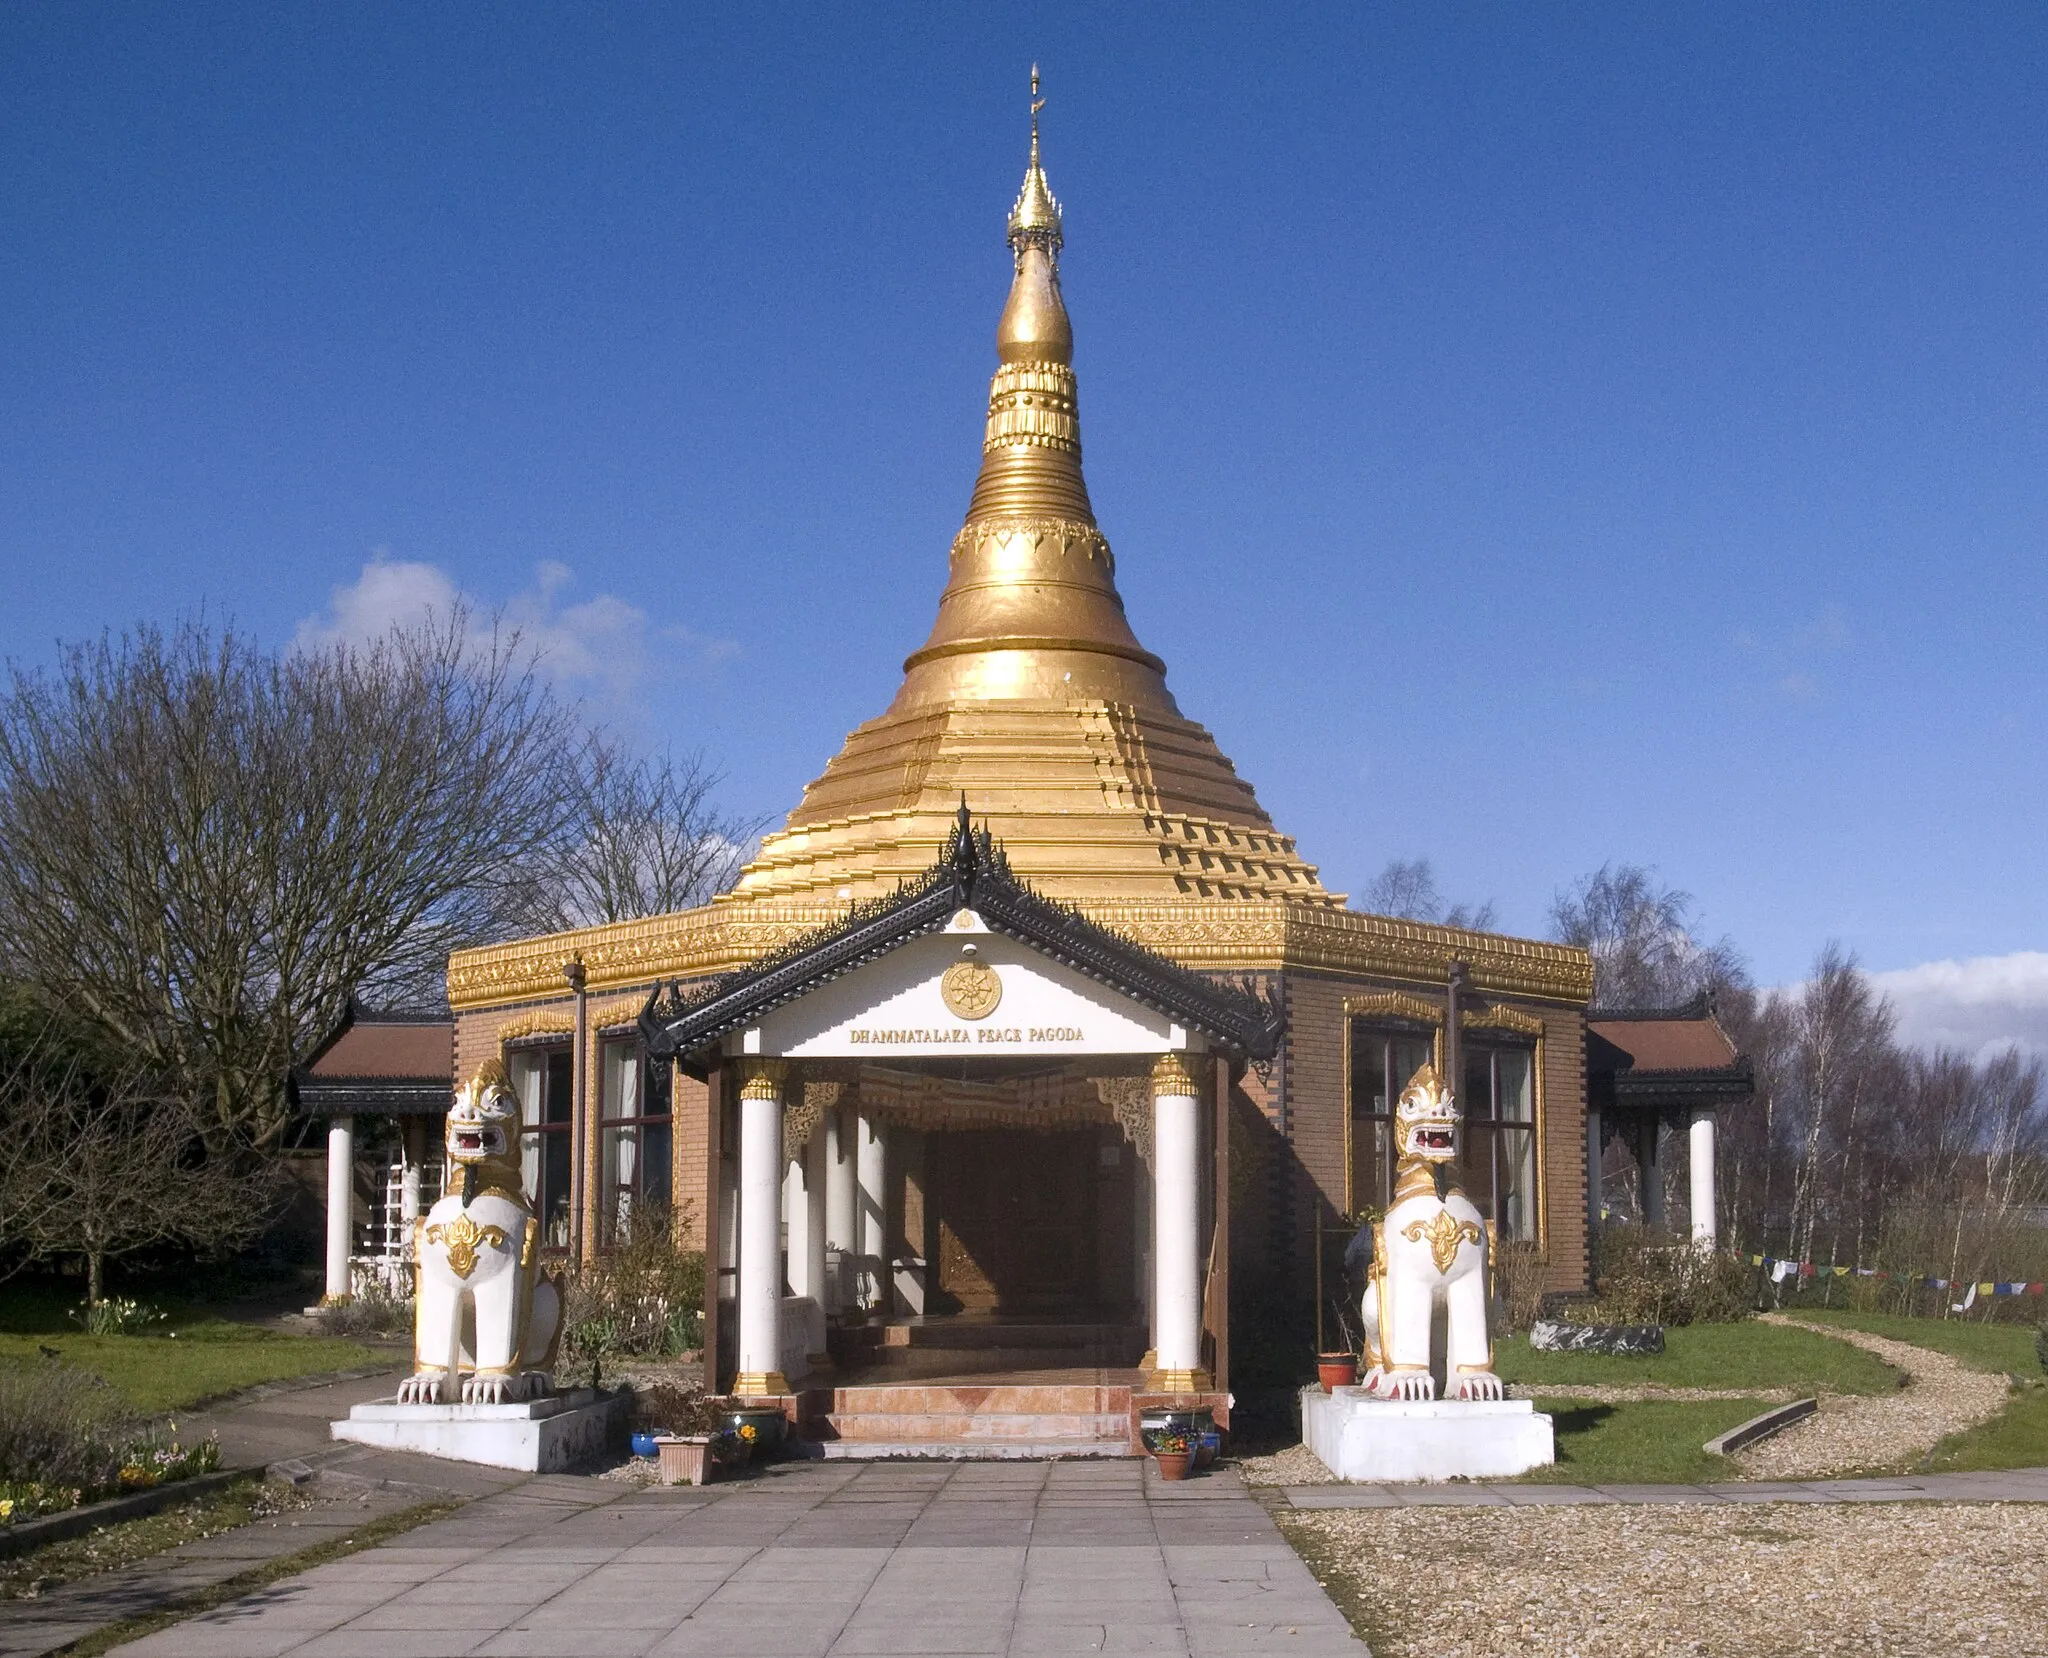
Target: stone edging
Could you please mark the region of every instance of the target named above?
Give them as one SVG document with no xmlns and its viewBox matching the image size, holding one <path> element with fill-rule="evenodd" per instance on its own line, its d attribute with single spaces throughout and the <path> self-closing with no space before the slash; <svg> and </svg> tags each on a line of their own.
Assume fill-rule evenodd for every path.
<svg viewBox="0 0 2048 1658">
<path fill-rule="evenodd" d="M 410 1363 L 410 1354 L 396 1362 L 339 1371 L 312 1373 L 296 1377 L 283 1378 L 203 1397 L 176 1410 L 161 1412 L 166 1417 L 203 1414 L 226 1405 L 251 1402 L 274 1396 L 357 1380 L 362 1380 L 406 1369 Z"/>
<path fill-rule="evenodd" d="M 220 1470 L 160 1485 L 0 1528 L 0 1557 L 23 1553 L 51 1542 L 63 1540 L 106 1525 L 144 1517 L 161 1509 L 212 1494 L 240 1480 L 264 1477 L 261 1466 Z"/>
<path fill-rule="evenodd" d="M 1750 1419 L 1705 1443 L 1703 1449 L 1712 1454 L 1727 1455 L 1770 1436 L 1817 1411 L 1817 1398 L 1807 1397 L 1777 1407 Z"/>
</svg>

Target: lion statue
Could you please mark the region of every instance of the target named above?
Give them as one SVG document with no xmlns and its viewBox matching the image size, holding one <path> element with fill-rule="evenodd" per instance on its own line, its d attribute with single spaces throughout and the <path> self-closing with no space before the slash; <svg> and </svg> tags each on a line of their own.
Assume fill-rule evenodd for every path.
<svg viewBox="0 0 2048 1658">
<path fill-rule="evenodd" d="M 1399 1152 L 1392 1205 L 1375 1229 L 1374 1256 L 1362 1302 L 1366 1374 L 1361 1384 L 1370 1398 L 1428 1401 L 1436 1396 L 1430 1361 L 1432 1312 L 1439 1301 L 1445 1306 L 1447 1335 L 1444 1372 L 1450 1397 L 1461 1400 L 1500 1400 L 1505 1392 L 1495 1372 L 1488 1326 L 1489 1233 L 1484 1218 L 1451 1178 L 1458 1151 L 1459 1120 L 1455 1103 L 1432 1064 L 1424 1063 L 1401 1094 L 1394 1119 Z"/>
<path fill-rule="evenodd" d="M 562 1287 L 558 1277 L 541 1275 L 537 1262 L 540 1225 L 524 1194 L 517 1144 L 518 1105 L 501 1062 L 492 1060 L 458 1090 L 445 1127 L 450 1188 L 416 1224 L 414 1243 L 416 1282 L 415 1369 L 398 1390 L 400 1403 L 458 1403 L 476 1405 L 514 1402 L 546 1394 L 561 1322 Z"/>
</svg>

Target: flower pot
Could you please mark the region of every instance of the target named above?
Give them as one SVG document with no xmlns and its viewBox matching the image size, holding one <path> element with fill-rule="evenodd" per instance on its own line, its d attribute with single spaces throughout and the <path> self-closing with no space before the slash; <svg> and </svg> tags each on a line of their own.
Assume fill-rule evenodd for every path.
<svg viewBox="0 0 2048 1658">
<path fill-rule="evenodd" d="M 787 1422 L 780 1408 L 737 1408 L 727 1414 L 727 1427 L 743 1447 L 746 1460 L 760 1462 L 774 1461 L 780 1453 L 786 1433 Z"/>
<path fill-rule="evenodd" d="M 715 1465 L 710 1453 L 711 1439 L 708 1435 L 684 1436 L 653 1436 L 658 1456 L 658 1482 L 665 1485 L 705 1485 L 712 1479 Z"/>
<path fill-rule="evenodd" d="M 1324 1353 L 1318 1357 L 1318 1372 L 1320 1384 L 1327 1393 L 1338 1387 L 1355 1385 L 1357 1381 L 1357 1357 L 1349 1353 Z"/>
<path fill-rule="evenodd" d="M 1197 1452 L 1195 1446 L 1191 1445 L 1179 1450 L 1155 1450 L 1153 1454 L 1161 1479 L 1171 1481 L 1186 1479 L 1193 1470 Z"/>
<path fill-rule="evenodd" d="M 658 1454 L 657 1446 L 658 1436 L 651 1432 L 633 1432 L 630 1437 L 630 1446 L 632 1454 L 637 1458 L 654 1459 Z"/>
</svg>

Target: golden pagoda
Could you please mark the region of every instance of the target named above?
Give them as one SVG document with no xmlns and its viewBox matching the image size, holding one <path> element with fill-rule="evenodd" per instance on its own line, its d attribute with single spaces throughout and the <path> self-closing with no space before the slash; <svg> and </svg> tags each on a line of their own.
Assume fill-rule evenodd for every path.
<svg viewBox="0 0 2048 1658">
<path fill-rule="evenodd" d="M 1132 632 L 1084 480 L 1071 326 L 1060 286 L 1061 212 L 1041 166 L 1035 72 L 1030 157 L 1007 227 L 1014 277 L 997 329 L 998 366 L 991 385 L 981 463 L 929 637 L 904 663 L 905 680 L 887 711 L 855 729 L 723 902 L 843 901 L 879 896 L 933 864 L 963 797 L 1004 843 L 1014 864 L 1041 891 L 1064 900 L 1286 900 L 1328 907 L 1342 905 L 1274 824 L 1207 729 L 1183 716 L 1165 682 L 1165 665 Z"/>
<path fill-rule="evenodd" d="M 1197 970 L 1368 973 L 1439 984 L 1455 960 L 1470 963 L 1476 982 L 1496 990 L 1584 1000 L 1591 982 L 1583 951 L 1348 910 L 1278 829 L 1205 727 L 1185 717 L 1167 686 L 1165 665 L 1132 632 L 1083 474 L 1072 328 L 1061 291 L 1062 216 L 1041 163 L 1035 70 L 1029 160 L 1006 227 L 1013 279 L 1001 313 L 980 465 L 929 636 L 905 661 L 903 683 L 886 711 L 856 728 L 727 893 L 696 909 L 461 951 L 451 957 L 447 992 L 458 1011 L 539 1001 L 558 993 L 564 960 L 580 961 L 591 990 L 626 998 L 659 978 L 697 978 L 738 968 L 929 871 L 947 844 L 963 801 L 1004 846 L 1012 867 L 1037 890 Z"/>
</svg>

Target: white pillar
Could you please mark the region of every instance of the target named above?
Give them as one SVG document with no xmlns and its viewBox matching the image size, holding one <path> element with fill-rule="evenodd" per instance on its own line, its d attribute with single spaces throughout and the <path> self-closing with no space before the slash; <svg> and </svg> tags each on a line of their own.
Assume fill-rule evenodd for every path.
<svg viewBox="0 0 2048 1658">
<path fill-rule="evenodd" d="M 782 1082 L 785 1068 L 778 1061 L 744 1061 L 739 1114 L 739 1230 L 737 1304 L 737 1377 L 732 1391 L 739 1396 L 787 1394 L 791 1390 L 779 1364 L 779 1320 L 782 1286 L 781 1190 L 783 1171 Z"/>
<path fill-rule="evenodd" d="M 1157 1390 L 1172 1393 L 1195 1392 L 1204 1384 L 1200 1374 L 1201 1292 L 1199 1238 L 1200 1178 L 1200 1115 L 1195 1083 L 1177 1055 L 1168 1054 L 1159 1059 L 1152 1073 L 1154 1194 L 1153 1208 L 1154 1308 Z"/>
<path fill-rule="evenodd" d="M 827 1123 L 837 1112 L 825 1110 L 813 1128 L 803 1154 L 803 1185 L 805 1212 L 804 1237 L 805 1249 L 803 1293 L 816 1299 L 821 1309 L 826 1308 L 829 1297 L 825 1270 L 828 1235 L 827 1212 L 827 1189 L 829 1174 Z"/>
<path fill-rule="evenodd" d="M 331 1118 L 328 1138 L 326 1240 L 326 1283 L 324 1300 L 331 1305 L 348 1301 L 352 1294 L 350 1264 L 353 1211 L 354 1128 L 352 1115 Z"/>
<path fill-rule="evenodd" d="M 825 1111 L 821 1128 L 825 1149 L 826 1168 L 824 1185 L 826 1200 L 824 1236 L 828 1248 L 841 1252 L 843 1262 L 851 1263 L 858 1254 L 857 1176 L 853 1129 L 849 1112 L 840 1107 Z M 831 1283 L 828 1312 L 842 1312 L 851 1297 L 853 1265 L 847 1264 L 840 1278 Z"/>
<path fill-rule="evenodd" d="M 805 1278 L 808 1261 L 808 1238 L 807 1233 L 808 1207 L 805 1188 L 806 1169 L 802 1158 L 786 1161 L 780 1189 L 787 1283 L 791 1293 L 797 1296 L 813 1294 L 812 1288 Z"/>
<path fill-rule="evenodd" d="M 857 1196 L 859 1300 L 864 1308 L 887 1308 L 889 1277 L 885 1256 L 886 1182 L 886 1141 L 881 1123 L 863 1111 L 857 1118 Z"/>
<path fill-rule="evenodd" d="M 1690 1123 L 1690 1197 L 1692 1238 L 1696 1244 L 1711 1250 L 1717 1243 L 1717 1199 L 1715 1162 L 1717 1129 L 1715 1115 L 1711 1108 L 1695 1108 Z"/>
<path fill-rule="evenodd" d="M 401 1219 L 406 1239 L 410 1240 L 413 1224 L 421 1214 L 422 1171 L 424 1136 L 422 1119 L 408 1116 L 403 1122 L 401 1145 L 402 1166 L 401 1181 Z"/>
</svg>

